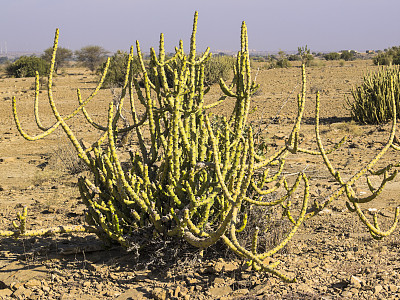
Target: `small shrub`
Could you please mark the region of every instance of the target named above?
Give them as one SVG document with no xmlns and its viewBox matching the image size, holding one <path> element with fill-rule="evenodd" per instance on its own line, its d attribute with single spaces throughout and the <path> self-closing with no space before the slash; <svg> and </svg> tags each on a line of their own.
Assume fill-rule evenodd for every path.
<svg viewBox="0 0 400 300">
<path fill-rule="evenodd" d="M 128 59 L 129 54 L 124 51 L 118 50 L 111 58 L 109 68 L 102 88 L 118 87 L 122 87 L 125 79 L 125 75 Z M 133 74 L 138 74 L 140 66 L 137 57 L 134 57 L 132 67 Z M 98 70 L 99 73 L 103 73 L 104 69 L 106 65 L 105 61 Z"/>
<path fill-rule="evenodd" d="M 54 69 L 57 74 L 58 69 L 63 67 L 66 66 L 68 61 L 72 59 L 73 53 L 72 51 L 66 48 L 58 47 L 57 53 L 55 59 L 55 65 Z M 52 58 L 53 48 L 51 47 L 46 49 L 41 57 L 42 58 L 49 63 L 50 63 Z"/>
<path fill-rule="evenodd" d="M 304 47 L 298 47 L 298 56 L 300 57 L 302 62 L 306 67 L 310 67 L 312 64 L 310 63 L 314 60 L 314 56 L 310 53 L 310 48 L 309 50 L 307 45 Z"/>
<path fill-rule="evenodd" d="M 355 51 L 351 50 L 352 51 L 344 50 L 340 55 L 340 59 L 342 59 L 346 61 L 354 60 L 355 58 Z"/>
<path fill-rule="evenodd" d="M 400 46 L 398 47 L 392 47 L 389 49 L 385 49 L 385 52 L 382 52 L 373 58 L 373 63 L 376 65 L 389 65 L 393 64 L 398 65 L 400 64 Z"/>
<path fill-rule="evenodd" d="M 231 76 L 235 60 L 233 57 L 227 56 L 212 56 L 205 64 L 204 75 L 205 73 L 205 80 L 206 84 L 211 85 L 218 82 L 220 78 L 227 80 Z"/>
<path fill-rule="evenodd" d="M 328 53 L 323 55 L 323 56 L 325 60 L 339 60 L 341 55 L 339 53 L 335 52 L 332 52 Z"/>
<path fill-rule="evenodd" d="M 91 45 L 92 46 L 87 46 L 82 48 L 79 50 L 75 51 L 75 55 L 76 55 L 78 61 L 80 62 L 92 72 L 96 70 L 106 59 L 106 57 L 107 51 L 103 48 L 101 46 Z"/>
<path fill-rule="evenodd" d="M 393 109 L 390 86 L 391 78 L 393 78 L 394 92 L 398 118 L 400 115 L 400 108 L 399 104 L 400 96 L 400 66 L 395 66 L 391 67 L 385 67 L 374 73 L 368 73 L 364 78 L 363 84 L 360 86 L 352 89 L 352 95 L 354 99 L 354 102 L 347 101 L 350 106 L 352 118 L 358 122 L 370 124 L 380 124 L 390 121 L 393 117 Z"/>
<path fill-rule="evenodd" d="M 9 62 L 9 61 L 8 57 L 0 57 L 0 64 L 5 64 Z"/>
<path fill-rule="evenodd" d="M 373 63 L 376 65 L 392 65 L 393 61 L 393 56 L 386 53 L 382 53 L 380 54 L 379 54 L 373 58 Z"/>
<path fill-rule="evenodd" d="M 13 63 L 6 67 L 6 71 L 9 76 L 13 76 L 18 78 L 27 77 L 35 77 L 36 71 L 41 75 L 46 75 L 49 70 L 49 65 L 46 61 L 41 58 L 30 56 L 32 57 L 22 56 Z"/>
</svg>

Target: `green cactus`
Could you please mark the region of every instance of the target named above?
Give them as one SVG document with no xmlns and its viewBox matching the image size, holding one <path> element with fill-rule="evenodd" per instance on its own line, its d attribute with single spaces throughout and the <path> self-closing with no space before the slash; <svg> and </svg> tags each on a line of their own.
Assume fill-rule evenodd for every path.
<svg viewBox="0 0 400 300">
<path fill-rule="evenodd" d="M 390 121 L 394 116 L 393 112 L 391 84 L 391 80 L 393 80 L 394 95 L 397 112 L 397 117 L 399 117 L 400 103 L 400 67 L 397 65 L 393 66 L 383 66 L 376 72 L 370 72 L 364 76 L 364 80 L 361 86 L 356 87 L 352 89 L 352 94 L 353 100 L 347 99 L 347 101 L 351 111 L 352 118 L 358 122 L 366 124 L 381 124 Z"/>
<path fill-rule="evenodd" d="M 285 145 L 267 157 L 255 152 L 252 127 L 247 122 L 251 96 L 259 87 L 251 78 L 246 25 L 243 21 L 241 32 L 241 49 L 237 55 L 232 83 L 228 84 L 222 78 L 219 83 L 224 95 L 214 103 L 206 105 L 203 98 L 208 91 L 205 84 L 204 66 L 211 56 L 208 48 L 200 57 L 196 52 L 197 11 L 194 20 L 189 53 L 185 55 L 181 41 L 172 58 L 166 59 L 163 37 L 161 33 L 158 55 L 152 47 L 149 69 L 145 68 L 139 41 L 135 44 L 141 69 L 142 79 L 132 76 L 133 47 L 130 52 L 120 100 L 117 105 L 110 101 L 107 125 L 101 125 L 94 122 L 85 107 L 95 96 L 102 84 L 106 75 L 109 61 L 105 66 L 103 75 L 97 87 L 87 99 L 83 100 L 78 89 L 78 106 L 72 113 L 64 117 L 59 114 L 52 95 L 52 76 L 58 41 L 58 29 L 54 40 L 53 55 L 48 83 L 48 92 L 49 103 L 57 121 L 48 129 L 41 124 L 38 112 L 38 91 L 35 98 L 35 120 L 42 134 L 31 136 L 24 132 L 18 119 L 15 96 L 12 103 L 16 126 L 22 136 L 29 141 L 34 141 L 45 137 L 61 126 L 81 159 L 88 167 L 92 174 L 92 178 L 82 177 L 78 180 L 80 193 L 87 208 L 85 216 L 88 225 L 66 228 L 67 232 L 78 231 L 95 232 L 100 238 L 116 241 L 125 247 L 131 246 L 134 232 L 150 224 L 159 235 L 178 237 L 199 248 L 206 248 L 221 240 L 234 252 L 248 261 L 254 269 L 271 273 L 286 281 L 295 281 L 275 269 L 279 262 L 265 264 L 265 258 L 273 255 L 287 244 L 304 221 L 317 213 L 343 194 L 347 195 L 350 209 L 356 212 L 375 238 L 383 237 L 392 232 L 397 224 L 399 210 L 397 210 L 394 225 L 386 232 L 380 230 L 375 217 L 373 225 L 366 218 L 357 204 L 374 199 L 382 189 L 371 190 L 372 195 L 364 199 L 356 198 L 351 188 L 355 181 L 370 171 L 383 154 L 391 147 L 400 150 L 392 143 L 396 125 L 395 119 L 388 143 L 366 167 L 357 172 L 346 183 L 332 165 L 327 155 L 342 145 L 345 139 L 328 151 L 324 150 L 319 134 L 319 94 L 316 98 L 316 132 L 318 151 L 299 148 L 298 140 L 305 103 L 306 77 L 304 65 L 302 69 L 302 91 L 298 96 L 298 115 Z M 254 230 L 251 249 L 247 249 L 237 240 L 237 234 L 247 226 L 246 206 L 281 206 L 292 227 L 280 243 L 262 253 L 258 252 L 258 228 Z M 334 178 L 342 186 L 321 203 L 316 199 L 310 206 L 309 181 L 305 173 L 299 173 L 294 183 L 290 186 L 283 174 L 286 157 L 297 152 L 320 155 Z M 103 133 L 89 148 L 83 149 L 68 125 L 68 121 L 81 111 L 92 126 Z M 137 150 L 130 152 L 130 168 L 122 169 L 116 138 L 119 133 L 135 132 L 139 146 Z M 229 118 L 220 118 L 218 126 L 210 120 L 209 109 L 232 98 L 235 106 Z M 26 231 L 26 210 L 19 218 L 20 225 L 15 224 L 15 231 L 0 232 L 0 236 L 19 236 L 47 234 L 58 230 Z M 126 97 L 129 99 L 133 124 L 120 127 L 121 114 Z M 301 209 L 296 215 L 291 206 L 291 196 L 298 191 L 301 185 L 304 191 Z M 382 186 L 395 177 L 397 165 L 389 166 L 377 173 L 384 175 Z M 135 106 L 135 97 L 145 108 L 145 114 L 139 119 Z M 174 74 L 172 87 L 167 80 L 167 72 Z M 281 196 L 275 200 L 268 200 L 268 196 L 277 193 Z M 274 186 L 268 189 L 265 184 L 273 182 Z M 269 173 L 274 168 L 278 171 Z"/>
</svg>

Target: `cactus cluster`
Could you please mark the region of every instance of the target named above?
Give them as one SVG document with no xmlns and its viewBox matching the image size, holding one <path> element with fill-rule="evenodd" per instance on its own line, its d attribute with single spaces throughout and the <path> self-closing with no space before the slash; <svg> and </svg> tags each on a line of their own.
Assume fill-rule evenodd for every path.
<svg viewBox="0 0 400 300">
<path fill-rule="evenodd" d="M 394 66 L 383 66 L 376 72 L 370 72 L 365 75 L 362 85 L 354 88 L 352 90 L 353 101 L 347 100 L 351 110 L 352 118 L 358 122 L 366 124 L 380 124 L 385 123 L 391 120 L 395 114 L 393 109 L 391 84 L 393 84 L 395 102 L 397 111 L 397 117 L 399 117 L 400 103 L 400 67 L 396 65 Z"/>
<path fill-rule="evenodd" d="M 273 153 L 256 151 L 252 126 L 248 122 L 251 95 L 259 88 L 251 77 L 246 24 L 243 22 L 241 30 L 241 48 L 236 57 L 233 81 L 229 84 L 221 79 L 219 84 L 224 95 L 214 103 L 206 104 L 204 95 L 209 91 L 204 82 L 204 66 L 211 56 L 209 49 L 200 55 L 196 53 L 197 12 L 194 19 L 189 53 L 185 55 L 181 41 L 173 57 L 166 59 L 164 45 L 164 37 L 161 33 L 158 55 L 152 48 L 149 69 L 145 67 L 139 41 L 135 44 L 141 67 L 141 78 L 132 75 L 133 46 L 129 55 L 124 82 L 119 103 L 109 103 L 107 124 L 102 125 L 93 121 L 85 107 L 94 97 L 100 88 L 107 73 L 107 64 L 97 87 L 86 100 L 77 91 L 78 105 L 74 112 L 62 117 L 57 109 L 52 92 L 52 76 L 58 41 L 58 29 L 55 36 L 51 71 L 48 79 L 48 97 L 56 122 L 49 128 L 44 127 L 40 121 L 38 110 L 38 75 L 36 79 L 35 116 L 37 126 L 44 132 L 32 137 L 23 130 L 18 118 L 15 97 L 12 102 L 15 121 L 18 130 L 25 139 L 35 141 L 49 135 L 61 126 L 81 159 L 89 167 L 92 177 L 79 177 L 79 187 L 82 198 L 87 208 L 86 217 L 88 225 L 68 228 L 68 231 L 85 231 L 96 232 L 101 239 L 117 241 L 126 248 L 135 243 L 134 237 L 141 229 L 151 227 L 156 235 L 180 237 L 196 247 L 203 249 L 221 240 L 233 251 L 255 269 L 269 272 L 286 281 L 295 281 L 276 269 L 279 261 L 270 263 L 265 259 L 282 249 L 290 240 L 304 221 L 313 216 L 343 194 L 348 196 L 348 208 L 358 214 L 376 239 L 385 236 L 393 231 L 397 223 L 399 212 L 397 208 L 394 225 L 387 231 L 380 230 L 376 216 L 372 224 L 364 215 L 358 204 L 370 201 L 380 193 L 385 183 L 395 177 L 397 165 L 391 165 L 374 173 L 371 168 L 390 147 L 400 150 L 393 142 L 396 123 L 394 119 L 390 138 L 387 144 L 367 166 L 354 174 L 349 180 L 345 181 L 331 163 L 327 155 L 343 144 L 345 138 L 328 152 L 324 149 L 319 133 L 319 94 L 316 98 L 316 132 L 318 151 L 305 150 L 299 146 L 299 135 L 306 97 L 306 84 L 305 67 L 302 68 L 302 90 L 298 97 L 298 113 L 290 134 L 285 144 Z M 283 210 L 283 216 L 289 220 L 291 227 L 287 234 L 276 246 L 259 253 L 258 241 L 259 229 L 253 228 L 252 244 L 249 250 L 239 242 L 237 236 L 247 225 L 246 211 L 255 206 L 280 206 Z M 298 173 L 294 181 L 287 180 L 283 174 L 286 157 L 298 152 L 320 155 L 335 180 L 340 184 L 340 188 L 326 199 L 310 201 L 309 180 L 305 173 Z M 82 147 L 67 122 L 81 111 L 93 127 L 102 132 L 102 136 L 89 147 Z M 362 199 L 355 197 L 352 184 L 368 172 L 383 175 L 382 185 L 376 190 L 370 184 L 372 195 Z M 131 132 L 137 136 L 138 148 L 130 153 L 129 164 L 122 164 L 116 140 L 119 134 Z M 217 126 L 210 118 L 209 109 L 229 99 L 234 101 L 232 113 L 228 118 L 222 117 Z M 25 226 L 26 211 L 15 230 L 0 232 L 2 236 L 17 236 L 46 234 L 41 231 L 26 231 Z M 129 100 L 132 125 L 121 121 L 124 102 Z M 301 207 L 298 211 L 292 207 L 291 199 L 296 192 L 302 195 Z M 145 107 L 145 113 L 139 117 L 135 104 L 135 100 Z M 173 85 L 168 85 L 166 72 L 173 72 Z"/>
</svg>

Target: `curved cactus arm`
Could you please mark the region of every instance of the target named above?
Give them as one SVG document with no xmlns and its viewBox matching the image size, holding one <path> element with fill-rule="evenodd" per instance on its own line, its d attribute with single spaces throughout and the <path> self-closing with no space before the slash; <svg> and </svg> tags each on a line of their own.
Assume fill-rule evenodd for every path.
<svg viewBox="0 0 400 300">
<path fill-rule="evenodd" d="M 320 211 L 329 205 L 332 201 L 336 199 L 346 191 L 346 185 L 351 186 L 362 176 L 372 169 L 385 153 L 392 147 L 394 138 L 395 137 L 397 121 L 395 117 L 392 120 L 392 125 L 388 140 L 384 147 L 370 160 L 368 164 L 353 175 L 347 182 L 343 182 L 339 188 L 329 196 L 327 197 L 320 203 L 314 202 L 315 205 L 311 211 L 307 213 L 306 218 L 307 219 L 313 216 Z M 316 101 L 316 124 L 315 128 L 317 137 L 317 142 L 323 145 L 320 141 L 318 142 L 319 129 L 317 127 L 319 115 L 319 96 L 317 92 Z M 396 113 L 396 108 L 394 95 L 393 88 L 393 82 L 391 82 L 392 90 L 392 102 L 394 113 Z M 332 175 L 336 174 L 332 167 L 331 173 Z M 326 154 L 327 153 L 320 150 L 321 152 Z M 337 179 L 337 176 L 333 176 Z"/>
<path fill-rule="evenodd" d="M 274 161 L 281 157 L 285 158 L 288 154 L 288 151 L 287 146 L 284 146 L 278 150 L 273 154 L 269 157 L 264 159 L 263 158 L 256 155 L 255 156 L 256 160 L 258 160 L 258 161 L 255 165 L 255 169 L 257 170 L 265 167 L 269 165 Z"/>
<path fill-rule="evenodd" d="M 235 226 L 237 214 L 237 209 L 232 216 L 232 220 L 229 232 L 230 232 L 230 239 L 226 238 L 225 237 L 224 241 L 228 246 L 232 245 L 235 247 L 229 247 L 235 252 L 240 252 L 241 256 L 245 257 L 253 262 L 258 266 L 260 270 L 270 273 L 278 277 L 287 282 L 295 282 L 296 280 L 295 278 L 291 279 L 273 268 L 276 267 L 277 263 L 270 265 L 265 265 L 261 259 L 256 255 L 255 255 L 250 251 L 241 246 L 237 240 L 236 235 L 236 228 Z"/>
<path fill-rule="evenodd" d="M 393 223 L 391 227 L 386 231 L 384 231 L 380 230 L 377 219 L 377 215 L 375 213 L 374 215 L 374 224 L 371 224 L 368 220 L 365 215 L 362 211 L 359 205 L 359 204 L 354 202 L 354 207 L 356 212 L 360 219 L 367 227 L 374 238 L 380 238 L 385 237 L 393 233 L 397 226 L 399 220 L 400 208 L 400 207 L 396 207 L 395 212 Z"/>
<path fill-rule="evenodd" d="M 95 128 L 98 130 L 105 131 L 107 131 L 107 127 L 105 127 L 94 122 L 88 113 L 85 107 L 84 108 L 83 106 L 82 111 L 85 117 L 89 124 L 90 124 Z M 83 103 L 82 97 L 81 94 L 80 89 L 77 89 L 77 96 L 79 104 L 80 105 L 84 104 Z"/>
<path fill-rule="evenodd" d="M 377 189 L 373 190 L 371 195 L 370 195 L 366 197 L 359 198 L 361 197 L 356 197 L 354 192 L 351 186 L 347 184 L 345 185 L 347 198 L 353 203 L 367 203 L 371 201 L 377 197 L 383 190 L 387 182 L 392 181 L 395 177 L 397 174 L 397 170 L 394 172 L 389 176 L 387 171 L 386 171 L 383 179 L 380 185 Z M 371 184 L 370 186 L 370 190 L 372 188 Z"/>
<path fill-rule="evenodd" d="M 251 185 L 257 194 L 257 195 L 264 196 L 272 193 L 279 189 L 282 185 L 285 180 L 285 179 L 284 175 L 283 177 L 278 180 L 273 187 L 266 190 L 264 190 L 258 187 L 254 180 L 251 181 Z"/>
<path fill-rule="evenodd" d="M 26 230 L 27 216 L 28 210 L 26 206 L 22 209 L 22 214 L 18 211 L 17 216 L 19 222 L 18 226 L 16 222 L 13 222 L 13 227 L 14 225 L 15 230 L 0 230 L 0 236 L 3 237 L 16 237 L 14 238 L 23 237 L 44 236 L 49 235 L 53 235 L 59 233 L 85 232 L 96 233 L 99 231 L 96 227 L 87 225 L 70 225 L 62 226 L 64 225 L 34 230 Z"/>
<path fill-rule="evenodd" d="M 260 259 L 264 259 L 274 254 L 281 249 L 289 242 L 305 219 L 309 198 L 309 183 L 307 178 L 305 174 L 303 173 L 298 176 L 302 179 L 304 183 L 304 190 L 303 203 L 301 211 L 294 225 L 291 230 L 286 237 L 279 245 L 267 252 L 262 254 L 257 255 Z"/>
<path fill-rule="evenodd" d="M 99 231 L 96 227 L 88 225 L 63 225 L 59 226 L 52 227 L 35 230 L 27 230 L 22 234 L 18 231 L 4 231 L 0 230 L 0 237 L 26 237 L 43 236 L 52 235 L 60 233 L 86 232 L 89 233 L 96 233 Z"/>
<path fill-rule="evenodd" d="M 205 115 L 205 121 L 209 137 L 212 145 L 214 157 L 214 161 L 216 173 L 220 184 L 226 198 L 232 203 L 236 202 L 235 201 L 229 191 L 228 187 L 227 187 L 223 178 L 220 166 L 220 162 L 216 140 L 216 139 L 212 130 L 211 126 L 210 121 L 207 115 Z"/>
<path fill-rule="evenodd" d="M 14 95 L 12 98 L 12 107 L 14 120 L 18 131 L 21 135 L 23 137 L 27 140 L 30 141 L 35 141 L 43 138 L 49 135 L 57 129 L 60 124 L 60 122 L 56 122 L 53 126 L 49 128 L 44 132 L 35 136 L 28 135 L 22 128 L 21 124 L 18 117 L 16 105 L 16 99 Z"/>
<path fill-rule="evenodd" d="M 218 241 L 225 232 L 228 227 L 230 222 L 231 222 L 233 213 L 238 210 L 238 205 L 234 205 L 236 206 L 232 206 L 223 221 L 216 230 L 211 233 L 204 233 L 193 224 L 182 228 L 183 232 L 183 238 L 190 244 L 196 247 L 201 248 L 206 248 L 212 245 Z M 184 225 L 188 225 L 188 223 L 191 223 L 189 216 L 189 210 L 185 208 L 184 213 Z M 199 237 L 195 235 L 201 235 Z"/>
<path fill-rule="evenodd" d="M 330 154 L 341 147 L 342 146 L 346 143 L 348 137 L 346 136 L 343 137 L 343 138 L 330 149 L 325 151 L 326 154 Z M 318 151 L 314 151 L 306 149 L 301 148 L 297 148 L 298 153 L 299 152 L 308 154 L 313 155 L 321 155 L 321 152 Z"/>
<path fill-rule="evenodd" d="M 118 178 L 121 182 L 125 189 L 127 194 L 134 200 L 139 207 L 141 207 L 142 212 L 148 212 L 152 221 L 152 222 L 156 228 L 159 232 L 164 232 L 164 228 L 160 221 L 160 217 L 157 212 L 148 205 L 147 205 L 145 201 L 139 197 L 137 193 L 135 192 L 127 181 L 123 170 L 118 158 L 116 151 L 114 140 L 114 136 L 112 124 L 113 116 L 113 104 L 112 101 L 109 105 L 108 118 L 108 138 L 109 144 L 110 154 L 113 160 L 115 167 L 115 171 L 117 174 Z"/>
<path fill-rule="evenodd" d="M 39 73 L 37 70 L 35 73 L 35 91 L 34 110 L 34 114 L 36 123 L 39 129 L 43 130 L 41 131 L 46 131 L 50 129 L 49 127 L 46 127 L 42 125 L 39 115 L 39 86 L 40 88 L 39 81 Z"/>
<path fill-rule="evenodd" d="M 252 204 L 254 204 L 258 206 L 274 206 L 284 202 L 286 200 L 296 191 L 300 183 L 302 176 L 303 175 L 299 174 L 295 182 L 291 188 L 288 188 L 285 180 L 283 180 L 285 187 L 286 191 L 285 195 L 278 199 L 273 201 L 262 201 L 263 196 L 260 196 L 258 200 L 253 199 L 245 196 L 244 200 Z"/>
</svg>

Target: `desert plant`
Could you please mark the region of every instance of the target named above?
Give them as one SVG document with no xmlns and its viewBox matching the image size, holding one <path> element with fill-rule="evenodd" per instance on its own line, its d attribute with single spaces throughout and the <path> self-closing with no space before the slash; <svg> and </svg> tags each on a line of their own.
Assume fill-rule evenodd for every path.
<svg viewBox="0 0 400 300">
<path fill-rule="evenodd" d="M 400 48 L 399 46 L 395 46 L 388 49 L 385 49 L 385 52 L 378 53 L 373 59 L 373 63 L 376 65 L 389 65 L 393 64 L 398 65 L 400 64 Z"/>
<path fill-rule="evenodd" d="M 102 87 L 106 88 L 113 87 L 122 87 L 124 83 L 128 61 L 129 53 L 124 51 L 118 50 L 110 59 L 109 67 Z M 131 64 L 131 70 L 132 74 L 136 76 L 140 71 L 140 64 L 138 58 L 134 57 Z M 102 75 L 108 63 L 105 62 L 99 67 L 98 72 Z"/>
<path fill-rule="evenodd" d="M 346 50 L 342 51 L 340 55 L 340 59 L 342 59 L 346 61 L 350 61 L 355 59 L 355 51 L 353 50 L 347 51 L 349 50 Z"/>
<path fill-rule="evenodd" d="M 324 59 L 327 60 L 339 60 L 341 56 L 339 53 L 335 52 L 329 52 L 331 53 L 327 53 L 323 55 Z"/>
<path fill-rule="evenodd" d="M 315 59 L 314 58 L 313 54 L 311 54 L 310 50 L 307 45 L 303 47 L 298 47 L 298 51 L 297 55 L 300 56 L 302 63 L 306 66 L 311 66 L 311 62 Z"/>
<path fill-rule="evenodd" d="M 95 45 L 90 45 L 84 47 L 79 50 L 75 51 L 76 59 L 80 62 L 91 71 L 93 72 L 94 71 L 106 60 L 106 56 L 107 52 L 103 47 Z"/>
<path fill-rule="evenodd" d="M 278 56 L 277 59 L 274 63 L 274 66 L 278 68 L 287 68 L 291 66 L 290 62 L 289 61 L 285 52 L 281 50 L 278 52 Z"/>
<path fill-rule="evenodd" d="M 392 66 L 390 67 L 383 67 L 375 72 L 370 72 L 365 75 L 362 85 L 352 89 L 352 94 L 353 100 L 346 99 L 351 111 L 352 118 L 358 122 L 369 124 L 378 124 L 385 123 L 393 119 L 393 115 L 397 110 L 397 117 L 400 116 L 400 66 Z M 396 110 L 394 110 L 392 98 L 392 92 L 394 95 Z M 394 87 L 390 87 L 392 83 Z"/>
<path fill-rule="evenodd" d="M 57 53 L 55 60 L 55 65 L 54 69 L 57 74 L 58 68 L 61 68 L 66 65 L 67 61 L 72 59 L 73 53 L 70 49 L 59 47 Z M 41 57 L 43 59 L 49 63 L 50 64 L 52 56 L 53 49 L 51 48 L 47 48 L 49 49 L 46 49 Z"/>
<path fill-rule="evenodd" d="M 204 78 L 206 84 L 211 85 L 219 82 L 220 78 L 227 80 L 231 77 L 232 72 L 235 62 L 235 58 L 228 56 L 212 56 L 206 62 L 204 68 Z"/>
<path fill-rule="evenodd" d="M 108 63 L 98 86 L 88 98 L 83 100 L 78 89 L 78 106 L 71 114 L 61 117 L 52 96 L 52 76 L 58 41 L 58 30 L 56 33 L 52 63 L 48 83 L 50 105 L 57 122 L 49 128 L 42 127 L 37 110 L 39 98 L 35 97 L 35 119 L 43 134 L 31 137 L 22 128 L 17 114 L 15 96 L 13 100 L 13 111 L 17 129 L 26 140 L 34 141 L 45 137 L 61 126 L 81 159 L 89 167 L 92 177 L 80 177 L 78 181 L 81 196 L 87 207 L 86 218 L 88 225 L 35 230 L 26 230 L 27 209 L 18 215 L 19 222 L 14 222 L 14 230 L 0 232 L 0 236 L 14 236 L 41 235 L 49 232 L 72 231 L 93 231 L 102 239 L 116 241 L 125 247 L 135 246 L 135 238 L 143 228 L 151 227 L 161 237 L 169 236 L 182 238 L 192 245 L 204 249 L 222 240 L 228 248 L 244 259 L 256 270 L 267 271 L 287 281 L 294 281 L 276 269 L 279 261 L 269 263 L 264 259 L 273 255 L 285 246 L 305 220 L 315 215 L 340 196 L 346 193 L 350 210 L 357 213 L 374 237 L 381 238 L 394 231 L 400 210 L 396 210 L 394 225 L 387 231 L 380 230 L 376 215 L 372 224 L 366 217 L 358 204 L 370 201 L 380 193 L 385 183 L 394 178 L 396 172 L 390 173 L 395 166 L 390 165 L 376 173 L 372 169 L 381 156 L 391 147 L 398 149 L 393 143 L 396 123 L 394 119 L 389 142 L 366 167 L 354 173 L 350 179 L 344 180 L 331 163 L 327 155 L 343 143 L 344 139 L 328 152 L 324 149 L 319 133 L 319 94 L 316 98 L 316 136 L 318 152 L 300 148 L 298 141 L 305 104 L 306 77 L 304 64 L 302 70 L 302 90 L 298 97 L 298 112 L 290 134 L 284 145 L 273 153 L 266 153 L 259 147 L 255 147 L 253 129 L 247 122 L 251 96 L 258 88 L 251 78 L 246 25 L 243 21 L 241 32 L 241 49 L 237 55 L 232 83 L 228 85 L 222 78 L 219 83 L 224 96 L 214 103 L 205 105 L 204 67 L 210 56 L 208 48 L 201 57 L 196 56 L 197 11 L 194 20 L 189 54 L 184 54 L 182 41 L 172 58 L 165 60 L 164 37 L 160 35 L 159 54 L 152 48 L 150 66 L 153 73 L 158 75 L 152 83 L 144 63 L 140 45 L 136 42 L 137 53 L 141 66 L 144 88 L 140 87 L 138 78 L 132 76 L 131 67 L 133 47 L 129 55 L 125 79 L 120 99 L 117 105 L 110 101 L 107 124 L 103 126 L 93 121 L 85 107 L 94 97 L 103 83 L 108 67 Z M 286 157 L 299 152 L 319 155 L 340 187 L 331 195 L 321 201 L 317 199 L 310 205 L 309 184 L 307 176 L 301 172 L 291 181 L 283 175 Z M 252 235 L 250 248 L 240 243 L 236 235 L 247 227 L 247 212 L 256 206 L 280 208 L 285 219 L 285 236 L 276 235 L 276 243 L 266 243 L 259 248 L 259 227 L 247 228 L 247 232 Z M 102 136 L 88 148 L 83 148 L 66 122 L 82 111 L 90 125 L 103 132 Z M 375 190 L 371 187 L 372 196 L 362 199 L 355 197 L 352 187 L 355 181 L 368 172 L 383 175 L 382 186 Z M 118 134 L 134 130 L 138 141 L 138 148 L 131 152 L 129 161 L 122 166 L 120 149 L 116 146 L 115 139 Z M 207 110 L 227 100 L 233 98 L 234 106 L 229 118 L 218 116 L 212 119 Z M 123 127 L 119 126 L 125 97 L 129 99 L 133 124 Z M 135 108 L 134 92 L 147 111 L 140 119 Z M 165 69 L 175 66 L 173 87 L 168 86 Z M 294 193 L 299 193 L 302 199 L 298 208 L 290 201 Z M 257 218 L 250 218 L 253 227 Z"/>
<path fill-rule="evenodd" d="M 32 56 L 28 57 L 29 56 L 23 56 L 19 58 L 14 62 L 6 67 L 6 71 L 9 76 L 13 76 L 18 78 L 27 77 L 35 77 L 36 71 L 41 75 L 47 75 L 50 65 L 46 61 L 41 58 L 36 57 Z"/>
</svg>

